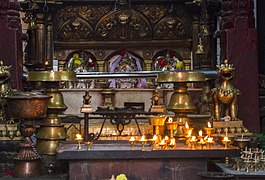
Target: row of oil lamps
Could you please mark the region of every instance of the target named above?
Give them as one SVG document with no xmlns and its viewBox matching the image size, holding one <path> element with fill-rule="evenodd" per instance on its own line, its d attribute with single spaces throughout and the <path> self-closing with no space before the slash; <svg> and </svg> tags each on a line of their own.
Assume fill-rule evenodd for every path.
<svg viewBox="0 0 265 180">
<path fill-rule="evenodd" d="M 140 139 L 137 140 L 133 135 L 129 140 L 130 145 L 131 143 L 131 150 L 134 150 L 134 147 L 136 143 L 140 143 L 142 146 L 142 150 L 145 150 L 145 146 L 148 142 L 151 145 L 153 150 L 157 150 L 157 147 L 160 147 L 160 149 L 172 149 L 176 148 L 176 140 L 174 137 L 174 131 L 177 130 L 178 122 L 174 122 L 172 118 L 169 118 L 167 122 L 166 121 L 167 128 L 169 131 L 169 136 L 165 136 L 162 140 L 162 136 L 154 133 L 154 135 L 151 139 L 147 139 L 145 135 L 142 135 Z M 184 130 L 185 138 L 185 144 L 193 150 L 196 149 L 196 145 L 200 146 L 199 147 L 198 149 L 211 149 L 214 142 L 212 135 L 212 134 L 215 129 L 216 128 L 212 128 L 212 126 L 210 122 L 208 122 L 208 127 L 205 127 L 204 129 L 206 133 L 206 136 L 203 136 L 203 131 L 201 130 L 199 131 L 198 136 L 192 136 L 192 132 L 194 128 L 190 127 L 188 123 L 186 121 Z M 81 142 L 83 141 L 83 137 L 79 134 L 78 133 L 74 139 L 78 142 L 77 149 L 81 150 Z M 222 140 L 223 145 L 224 143 L 224 148 L 227 149 L 228 145 L 231 141 L 226 134 Z M 84 143 L 87 147 L 87 150 L 90 150 L 91 145 L 92 147 L 93 142 L 89 141 Z"/>
</svg>

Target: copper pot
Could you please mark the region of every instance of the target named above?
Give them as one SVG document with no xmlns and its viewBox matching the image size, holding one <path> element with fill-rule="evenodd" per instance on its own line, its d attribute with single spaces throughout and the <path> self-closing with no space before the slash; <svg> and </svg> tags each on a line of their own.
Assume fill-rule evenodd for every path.
<svg viewBox="0 0 265 180">
<path fill-rule="evenodd" d="M 16 119 L 28 119 L 41 118 L 46 116 L 46 113 L 48 105 L 49 99 L 52 97 L 38 93 L 26 92 L 28 93 L 22 92 L 16 92 L 3 98 L 6 99 L 7 105 L 12 117 Z"/>
</svg>

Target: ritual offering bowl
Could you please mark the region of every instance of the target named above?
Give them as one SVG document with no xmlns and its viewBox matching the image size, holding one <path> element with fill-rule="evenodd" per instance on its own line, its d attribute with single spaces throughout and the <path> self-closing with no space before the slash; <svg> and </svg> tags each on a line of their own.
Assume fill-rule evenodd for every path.
<svg viewBox="0 0 265 180">
<path fill-rule="evenodd" d="M 240 137 L 242 136 L 234 138 L 234 144 L 241 149 L 244 149 L 250 145 L 250 138 L 248 137 Z"/>
</svg>

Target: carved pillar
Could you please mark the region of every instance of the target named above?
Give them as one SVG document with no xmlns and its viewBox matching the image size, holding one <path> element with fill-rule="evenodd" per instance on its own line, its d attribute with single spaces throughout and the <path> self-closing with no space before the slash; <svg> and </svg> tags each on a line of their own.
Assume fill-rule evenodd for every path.
<svg viewBox="0 0 265 180">
<path fill-rule="evenodd" d="M 53 69 L 53 57 L 54 51 L 53 53 L 54 48 L 53 41 L 53 32 L 52 19 L 52 15 L 48 14 L 47 17 L 47 31 L 46 35 L 47 33 L 46 40 L 46 63 L 47 61 L 46 67 L 50 68 L 48 69 Z"/>
<path fill-rule="evenodd" d="M 45 27 L 44 20 L 45 22 L 45 14 L 43 13 L 37 13 L 36 16 L 36 21 L 35 36 L 36 40 L 35 47 L 32 48 L 35 48 L 35 57 L 32 57 L 33 64 L 37 66 L 40 68 L 44 67 L 45 61 L 46 41 L 45 43 L 46 38 Z"/>
<path fill-rule="evenodd" d="M 193 52 L 192 50 L 193 55 L 192 53 L 193 61 L 193 69 L 199 69 L 200 67 L 200 65 L 199 56 L 201 56 L 194 53 L 197 51 L 198 39 L 198 34 L 200 30 L 200 24 L 199 17 L 196 15 L 194 15 L 193 22 L 192 34 L 193 40 L 192 46 Z"/>
<path fill-rule="evenodd" d="M 21 89 L 22 87 L 22 69 L 23 64 L 22 45 L 22 30 L 20 21 L 19 16 L 19 11 L 20 7 L 18 3 L 16 1 L 10 0 L 0 0 L 0 27 L 1 25 L 0 32 L 0 58 L 4 63 L 4 65 L 8 65 L 6 66 L 12 65 L 11 72 L 11 80 L 10 84 L 12 88 Z"/>
<path fill-rule="evenodd" d="M 257 44 L 257 33 L 254 26 L 253 5 L 253 0 L 223 0 L 222 8 L 223 10 L 221 28 L 222 33 L 221 36 L 221 50 L 222 48 L 221 56 L 222 60 L 227 59 L 233 64 L 236 69 L 234 79 L 234 86 L 240 90 L 241 94 L 238 100 L 238 111 L 239 115 L 238 117 L 244 121 L 245 126 L 249 128 L 253 132 L 260 132 L 259 108 L 259 104 L 258 97 L 259 99 L 258 82 L 258 67 Z"/>
</svg>

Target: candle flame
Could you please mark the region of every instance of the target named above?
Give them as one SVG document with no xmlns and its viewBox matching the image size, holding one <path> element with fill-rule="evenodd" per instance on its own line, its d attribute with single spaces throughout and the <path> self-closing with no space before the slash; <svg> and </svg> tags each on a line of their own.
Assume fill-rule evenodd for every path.
<svg viewBox="0 0 265 180">
<path fill-rule="evenodd" d="M 203 137 L 201 136 L 203 136 L 203 131 L 201 129 L 199 132 L 199 136 Z"/>
<path fill-rule="evenodd" d="M 145 135 L 143 135 L 140 140 L 141 141 L 146 141 L 146 139 Z"/>
<path fill-rule="evenodd" d="M 208 122 L 208 128 L 211 128 L 212 127 L 210 122 Z"/>
<path fill-rule="evenodd" d="M 204 140 L 205 139 L 200 139 L 200 143 L 205 143 Z"/>
<path fill-rule="evenodd" d="M 224 141 L 228 141 L 229 140 L 227 136 L 225 136 L 224 139 Z"/>
<path fill-rule="evenodd" d="M 168 119 L 168 123 L 172 123 L 173 121 L 173 119 L 171 117 Z"/>
<path fill-rule="evenodd" d="M 209 137 L 207 141 L 210 143 L 214 142 L 213 141 L 213 138 L 211 137 Z"/>
<path fill-rule="evenodd" d="M 169 140 L 169 137 L 167 136 L 166 135 L 164 139 L 167 141 Z"/>
<path fill-rule="evenodd" d="M 165 139 L 161 139 L 163 140 L 158 144 L 164 145 L 165 143 Z"/>
<path fill-rule="evenodd" d="M 175 139 L 173 138 L 174 139 L 170 139 L 170 145 L 175 145 Z"/>
<path fill-rule="evenodd" d="M 191 141 L 196 141 L 196 136 L 192 136 Z"/>
<path fill-rule="evenodd" d="M 131 142 L 135 141 L 135 137 L 133 136 L 132 136 L 129 141 Z"/>
<path fill-rule="evenodd" d="M 76 139 L 82 139 L 82 135 L 78 134 L 76 134 Z"/>
<path fill-rule="evenodd" d="M 48 65 L 50 63 L 47 61 L 45 61 L 45 65 Z"/>
<path fill-rule="evenodd" d="M 205 138 L 204 136 L 204 140 L 207 140 L 208 136 L 208 134 Z"/>
<path fill-rule="evenodd" d="M 189 127 L 188 123 L 187 122 L 186 120 L 185 127 L 187 130 Z"/>
<path fill-rule="evenodd" d="M 157 135 L 154 135 L 152 139 L 154 141 L 156 141 L 158 139 Z"/>
</svg>

